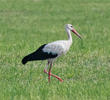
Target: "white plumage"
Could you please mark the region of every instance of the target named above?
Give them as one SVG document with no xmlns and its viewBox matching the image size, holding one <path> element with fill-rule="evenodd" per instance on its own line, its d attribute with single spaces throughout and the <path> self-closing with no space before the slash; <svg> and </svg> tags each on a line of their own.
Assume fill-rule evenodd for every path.
<svg viewBox="0 0 110 100">
<path fill-rule="evenodd" d="M 43 52 L 47 52 L 49 55 L 49 53 L 61 55 L 63 54 L 67 54 L 65 53 L 69 50 L 70 46 L 72 43 L 70 44 L 68 40 L 60 40 L 62 41 L 57 41 L 50 43 L 49 43 L 43 48 Z"/>
</svg>

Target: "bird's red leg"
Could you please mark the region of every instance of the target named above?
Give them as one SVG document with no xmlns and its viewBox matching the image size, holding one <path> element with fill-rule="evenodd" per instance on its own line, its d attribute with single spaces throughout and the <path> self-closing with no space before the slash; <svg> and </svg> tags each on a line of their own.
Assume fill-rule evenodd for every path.
<svg viewBox="0 0 110 100">
<path fill-rule="evenodd" d="M 63 82 L 63 80 L 59 77 L 58 76 L 51 73 L 50 74 L 50 75 L 56 78 L 61 82 Z M 48 74 L 49 73 L 45 70 L 47 69 L 44 69 L 44 72 Z"/>
<path fill-rule="evenodd" d="M 50 63 L 49 60 L 48 62 L 45 69 L 44 68 L 44 73 L 47 73 L 48 75 L 47 69 Z"/>
<path fill-rule="evenodd" d="M 44 73 L 48 74 L 49 75 L 48 79 L 49 77 L 49 81 L 50 81 L 50 77 L 51 75 L 52 76 L 56 78 L 61 82 L 63 82 L 63 80 L 59 77 L 58 76 L 51 73 L 51 68 L 50 70 L 49 68 L 50 72 L 49 74 L 46 69 L 44 69 Z M 49 63 L 48 62 L 48 64 L 49 64 Z"/>
<path fill-rule="evenodd" d="M 51 74 L 50 71 L 51 73 L 52 62 L 51 64 L 48 60 L 48 62 L 45 69 L 44 68 L 44 73 L 47 73 L 48 75 L 48 80 L 50 83 L 50 78 Z M 47 69 L 49 65 L 50 64 L 49 72 L 47 72 Z"/>
<path fill-rule="evenodd" d="M 61 82 L 63 82 L 63 80 L 59 77 L 56 75 L 52 74 L 50 75 L 56 78 Z"/>
<path fill-rule="evenodd" d="M 48 82 L 50 82 L 51 73 L 52 63 L 51 61 L 50 66 L 48 74 Z"/>
</svg>

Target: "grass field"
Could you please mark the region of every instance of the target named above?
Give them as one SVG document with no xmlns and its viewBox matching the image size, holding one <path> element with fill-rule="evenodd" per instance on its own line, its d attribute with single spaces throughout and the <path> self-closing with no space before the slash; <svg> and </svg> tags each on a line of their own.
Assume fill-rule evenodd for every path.
<svg viewBox="0 0 110 100">
<path fill-rule="evenodd" d="M 0 0 L 0 100 L 110 100 L 110 0 Z M 31 62 L 25 65 L 25 66 L 21 64 L 21 59 L 26 55 L 34 51 L 42 44 L 50 42 L 57 40 L 67 39 L 67 35 L 63 26 L 68 23 L 72 24 L 77 31 L 83 36 L 83 40 L 81 40 L 72 34 L 73 39 L 73 43 L 67 55 L 61 57 L 56 60 L 53 67 L 52 72 L 53 73 L 60 76 L 65 82 L 61 83 L 56 79 L 52 77 L 50 85 L 48 82 L 48 75 L 44 74 L 43 70 L 46 64 L 46 61 Z"/>
</svg>

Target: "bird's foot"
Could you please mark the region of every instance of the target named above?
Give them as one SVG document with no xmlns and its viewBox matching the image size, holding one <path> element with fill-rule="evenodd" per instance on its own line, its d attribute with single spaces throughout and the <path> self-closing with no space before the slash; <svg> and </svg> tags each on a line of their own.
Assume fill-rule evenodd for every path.
<svg viewBox="0 0 110 100">
<path fill-rule="evenodd" d="M 61 82 L 63 82 L 63 80 L 59 77 L 56 75 L 52 74 L 50 75 L 56 78 Z"/>
<path fill-rule="evenodd" d="M 56 78 L 61 82 L 63 82 L 63 80 L 59 77 L 58 76 L 51 73 L 50 72 L 50 76 L 52 76 Z M 44 73 L 48 74 L 48 73 L 46 69 L 44 69 Z M 48 77 L 49 81 L 50 83 L 50 77 Z"/>
<path fill-rule="evenodd" d="M 47 73 L 48 75 L 48 73 L 46 69 L 44 69 L 44 73 Z"/>
</svg>

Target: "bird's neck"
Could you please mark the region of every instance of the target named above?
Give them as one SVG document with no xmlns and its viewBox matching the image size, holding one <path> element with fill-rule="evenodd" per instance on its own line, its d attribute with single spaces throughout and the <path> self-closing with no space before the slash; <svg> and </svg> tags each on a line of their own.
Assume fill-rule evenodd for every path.
<svg viewBox="0 0 110 100">
<path fill-rule="evenodd" d="M 66 28 L 66 31 L 68 36 L 68 40 L 71 44 L 72 42 L 72 38 L 70 30 Z"/>
</svg>

